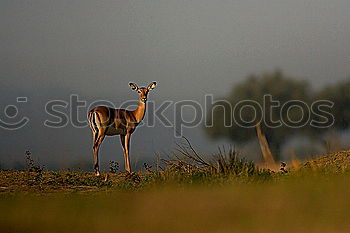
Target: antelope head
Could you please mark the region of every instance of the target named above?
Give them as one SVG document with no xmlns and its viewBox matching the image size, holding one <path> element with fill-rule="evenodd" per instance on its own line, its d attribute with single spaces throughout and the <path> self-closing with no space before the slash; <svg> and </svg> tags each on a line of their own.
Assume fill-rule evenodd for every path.
<svg viewBox="0 0 350 233">
<path fill-rule="evenodd" d="M 131 82 L 130 84 L 129 82 L 129 84 L 133 91 L 134 90 L 138 92 L 140 101 L 143 101 L 141 102 L 146 103 L 148 94 L 150 90 L 154 89 L 156 86 L 156 82 L 153 82 L 149 84 L 147 88 L 145 87 L 141 87 L 139 88 L 136 84 Z"/>
</svg>

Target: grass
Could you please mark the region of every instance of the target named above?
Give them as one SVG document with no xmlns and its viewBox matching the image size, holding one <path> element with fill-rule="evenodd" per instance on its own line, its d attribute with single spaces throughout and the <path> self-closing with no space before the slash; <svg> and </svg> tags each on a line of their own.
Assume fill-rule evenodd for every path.
<svg viewBox="0 0 350 233">
<path fill-rule="evenodd" d="M 349 219 L 350 195 L 349 177 L 332 177 L 328 179 L 309 178 L 300 182 L 293 180 L 286 182 L 242 185 L 228 185 L 219 187 L 199 186 L 193 186 L 182 188 L 173 186 L 144 190 L 137 192 L 124 192 L 109 190 L 106 186 L 90 192 L 59 193 L 51 192 L 41 195 L 4 195 L 0 200 L 0 226 L 1 232 L 162 232 L 325 232 L 347 232 L 350 226 Z"/>
<path fill-rule="evenodd" d="M 96 178 L 93 173 L 73 172 L 49 172 L 39 169 L 28 171 L 0 171 L 0 232 L 86 232 L 228 232 L 348 232 L 350 228 L 350 185 L 350 151 L 341 152 L 302 163 L 298 167 L 286 168 L 287 173 L 259 168 L 253 163 L 240 159 L 234 151 L 221 151 L 210 160 L 206 160 L 188 148 L 165 160 L 166 167 L 157 169 L 147 166 L 145 172 L 129 175 L 110 172 Z"/>
</svg>

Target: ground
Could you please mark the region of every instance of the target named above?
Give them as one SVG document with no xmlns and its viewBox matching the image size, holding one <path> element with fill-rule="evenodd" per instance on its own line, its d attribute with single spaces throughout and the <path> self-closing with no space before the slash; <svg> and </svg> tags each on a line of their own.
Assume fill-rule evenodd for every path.
<svg viewBox="0 0 350 233">
<path fill-rule="evenodd" d="M 110 232 L 299 232 L 350 232 L 350 175 L 349 171 L 350 161 L 350 151 L 343 151 L 301 163 L 298 167 L 292 168 L 287 167 L 287 173 L 255 170 L 243 163 L 231 172 L 224 171 L 216 172 L 190 171 L 176 170 L 157 172 L 150 171 L 131 175 L 108 173 L 96 178 L 92 173 L 73 172 L 15 171 L 0 171 L 0 226 L 1 232 Z"/>
</svg>

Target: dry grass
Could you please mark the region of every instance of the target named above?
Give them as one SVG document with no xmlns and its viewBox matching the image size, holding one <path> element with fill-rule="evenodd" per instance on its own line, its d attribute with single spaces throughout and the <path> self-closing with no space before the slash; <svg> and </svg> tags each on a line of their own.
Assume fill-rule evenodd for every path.
<svg viewBox="0 0 350 233">
<path fill-rule="evenodd" d="M 247 185 L 229 185 L 221 188 L 199 187 L 178 188 L 170 187 L 139 192 L 116 192 L 103 188 L 96 192 L 80 194 L 53 194 L 42 196 L 25 195 L 3 196 L 0 200 L 0 226 L 1 232 L 54 232 L 179 232 L 296 232 L 300 233 L 305 232 L 347 232 L 350 228 L 349 214 L 350 200 L 349 201 L 350 188 L 348 184 L 350 180 L 348 176 L 347 178 L 335 178 L 327 181 L 310 179 L 302 182 L 294 182 L 273 184 Z M 341 192 L 338 187 L 342 187 Z"/>
<path fill-rule="evenodd" d="M 146 172 L 130 175 L 108 173 L 108 177 L 95 177 L 92 173 L 66 172 L 38 172 L 0 171 L 0 232 L 54 232 L 85 232 L 200 232 L 296 232 L 300 233 L 349 232 L 350 228 L 350 175 L 349 171 L 350 161 L 350 151 L 340 152 L 301 164 L 299 169 L 287 169 L 288 173 L 266 171 L 258 169 L 254 164 L 240 160 L 232 150 L 217 154 L 216 160 L 197 163 L 188 157 L 194 151 L 190 149 L 181 156 L 168 161 L 170 165 L 159 172 L 148 168 Z"/>
<path fill-rule="evenodd" d="M 315 169 L 318 168 L 318 169 L 327 168 L 332 168 L 337 169 L 341 171 L 343 171 L 349 168 L 350 168 L 350 150 L 345 150 L 347 151 L 343 151 L 337 152 L 322 156 L 316 159 L 305 162 L 305 166 L 309 166 Z"/>
</svg>

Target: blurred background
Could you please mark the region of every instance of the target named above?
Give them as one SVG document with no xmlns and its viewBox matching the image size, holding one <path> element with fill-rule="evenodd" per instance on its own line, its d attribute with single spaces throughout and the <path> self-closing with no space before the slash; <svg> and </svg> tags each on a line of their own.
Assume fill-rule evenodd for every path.
<svg viewBox="0 0 350 233">
<path fill-rule="evenodd" d="M 262 95 L 270 93 L 283 101 L 295 97 L 309 103 L 316 99 L 328 99 L 336 103 L 332 109 L 335 119 L 334 127 L 318 130 L 308 127 L 293 130 L 283 127 L 276 129 L 263 128 L 274 154 L 278 159 L 287 160 L 293 157 L 306 158 L 330 151 L 348 148 L 350 141 L 349 125 L 350 113 L 347 109 L 350 104 L 350 29 L 349 0 L 317 0 L 215 1 L 203 0 L 181 1 L 160 0 L 140 1 L 98 1 L 84 0 L 66 1 L 40 0 L 34 1 L 2 0 L 0 10 L 0 70 L 1 86 L 0 119 L 4 122 L 15 122 L 25 116 L 31 121 L 22 129 L 11 131 L 0 128 L 0 168 L 24 168 L 24 152 L 30 149 L 34 158 L 49 169 L 79 169 L 88 170 L 92 167 L 91 134 L 89 127 L 76 128 L 70 123 L 61 128 L 50 128 L 43 126 L 46 119 L 56 120 L 45 112 L 45 104 L 49 101 L 58 99 L 68 101 L 72 93 L 89 104 L 96 100 L 108 100 L 119 106 L 127 100 L 135 100 L 138 96 L 128 87 L 129 80 L 143 86 L 154 80 L 159 84 L 149 95 L 149 100 L 154 101 L 156 107 L 167 101 L 195 100 L 204 105 L 205 94 L 212 94 L 215 99 L 225 99 L 233 103 L 248 98 L 260 101 Z M 205 120 L 195 128 L 184 129 L 183 133 L 199 151 L 210 154 L 216 151 L 218 146 L 233 144 L 245 157 L 259 162 L 261 157 L 254 130 L 241 129 L 234 125 L 229 128 L 222 129 L 222 114 L 216 112 L 214 128 L 204 128 Z M 132 136 L 131 151 L 131 160 L 140 165 L 145 161 L 153 161 L 156 154 L 166 154 L 173 150 L 177 141 L 172 128 L 163 126 L 157 119 L 154 127 L 141 126 Z M 116 160 L 124 167 L 119 137 L 107 137 L 100 150 L 102 167 L 106 170 L 109 160 Z M 17 105 L 18 115 L 10 120 L 5 110 L 8 105 Z M 87 107 L 81 107 L 78 113 L 79 121 L 86 121 Z M 28 103 L 16 103 L 16 97 L 28 97 Z M 163 112 L 172 120 L 174 115 L 172 107 Z M 189 120 L 193 118 L 193 112 L 189 109 L 184 113 Z M 60 109 L 69 114 L 69 109 Z"/>
</svg>

